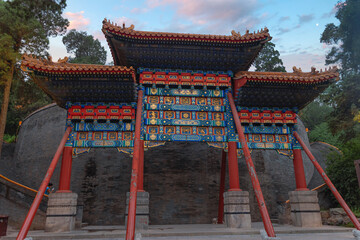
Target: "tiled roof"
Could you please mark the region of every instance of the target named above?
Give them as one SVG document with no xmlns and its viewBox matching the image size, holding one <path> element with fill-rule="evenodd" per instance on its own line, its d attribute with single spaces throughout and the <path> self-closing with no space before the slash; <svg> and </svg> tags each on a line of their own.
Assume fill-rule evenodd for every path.
<svg viewBox="0 0 360 240">
<path fill-rule="evenodd" d="M 40 58 L 36 58 L 31 55 L 23 54 L 22 59 L 21 68 L 25 71 L 33 70 L 41 72 L 51 73 L 66 74 L 105 74 L 103 73 L 110 74 L 134 74 L 135 72 L 132 67 L 114 66 L 87 64 L 67 63 L 68 58 L 60 59 L 56 62 L 52 61 L 51 56 L 47 59 Z"/>
<path fill-rule="evenodd" d="M 271 40 L 271 37 L 267 28 L 262 29 L 259 31 L 252 33 L 248 31 L 243 35 L 233 30 L 230 35 L 211 35 L 201 34 L 179 33 L 160 32 L 140 31 L 134 30 L 134 24 L 129 27 L 125 27 L 125 24 L 122 26 L 112 23 L 108 20 L 104 18 L 102 29 L 105 35 L 109 32 L 113 34 L 124 36 L 129 38 L 140 39 L 158 40 L 179 41 L 185 41 L 208 42 L 239 43 L 244 43 L 258 41 L 262 41 L 266 42 Z"/>
<path fill-rule="evenodd" d="M 339 75 L 338 70 L 336 66 L 327 69 L 318 71 L 313 67 L 310 72 L 302 72 L 301 68 L 293 67 L 293 73 L 285 72 L 251 72 L 243 71 L 236 73 L 234 79 L 247 79 L 247 81 L 253 81 L 274 82 L 278 83 L 283 82 L 287 82 L 305 84 L 309 84 L 318 83 L 332 79 L 339 80 Z"/>
</svg>

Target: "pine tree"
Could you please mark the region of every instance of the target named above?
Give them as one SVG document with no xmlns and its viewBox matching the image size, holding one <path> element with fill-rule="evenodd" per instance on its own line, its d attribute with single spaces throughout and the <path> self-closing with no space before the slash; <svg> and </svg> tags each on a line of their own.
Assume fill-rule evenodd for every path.
<svg viewBox="0 0 360 240">
<path fill-rule="evenodd" d="M 66 0 L 10 0 L 8 1 L 0 0 L 0 53 L 7 53 L 4 56 L 1 54 L 0 61 L 0 82 L 4 89 L 0 117 L 0 157 L 3 140 L 10 96 L 11 86 L 15 69 L 15 65 L 21 54 L 25 52 L 37 55 L 46 55 L 49 43 L 48 36 L 56 36 L 60 34 L 64 34 L 69 23 L 68 20 L 62 17 L 63 10 L 66 6 Z"/>
<path fill-rule="evenodd" d="M 285 68 L 281 59 L 280 58 L 280 53 L 276 50 L 275 49 L 275 44 L 270 42 L 266 42 L 262 50 L 260 52 L 258 56 L 255 60 L 253 64 L 254 68 L 255 66 L 255 71 L 272 72 L 286 72 Z"/>
</svg>

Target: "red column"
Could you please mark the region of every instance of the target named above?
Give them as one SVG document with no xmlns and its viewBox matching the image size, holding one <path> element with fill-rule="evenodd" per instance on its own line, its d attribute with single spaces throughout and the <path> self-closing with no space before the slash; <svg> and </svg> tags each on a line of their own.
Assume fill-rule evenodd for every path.
<svg viewBox="0 0 360 240">
<path fill-rule="evenodd" d="M 222 154 L 221 168 L 220 185 L 219 196 L 218 215 L 218 219 L 217 223 L 220 224 L 224 223 L 223 222 L 224 206 L 224 200 L 223 195 L 225 190 L 225 186 L 226 168 L 226 153 L 223 149 Z"/>
<path fill-rule="evenodd" d="M 296 184 L 296 191 L 305 191 L 309 190 L 307 187 L 305 174 L 304 169 L 302 156 L 301 151 L 301 149 L 293 149 L 293 161 L 294 169 Z"/>
<path fill-rule="evenodd" d="M 229 183 L 230 187 L 229 191 L 241 191 L 239 181 L 238 163 L 237 154 L 237 143 L 235 142 L 228 142 L 228 158 L 229 178 Z"/>
<path fill-rule="evenodd" d="M 360 230 L 360 224 L 358 220 L 346 203 L 342 197 L 328 177 L 327 175 L 321 167 L 303 141 L 300 137 L 297 132 L 294 132 L 294 135 L 296 139 L 297 139 L 307 155 L 329 188 L 333 194 L 348 216 L 353 223 L 357 230 Z"/>
<path fill-rule="evenodd" d="M 28 232 L 36 213 L 42 200 L 44 194 L 52 176 L 59 159 L 66 143 L 68 137 L 72 129 L 71 127 L 68 127 L 62 139 L 53 159 L 52 160 L 50 165 L 38 191 L 28 213 L 20 230 L 16 239 L 18 240 L 22 240 L 26 238 Z"/>
<path fill-rule="evenodd" d="M 141 122 L 142 114 L 142 110 L 143 90 L 138 90 L 138 99 L 136 115 L 135 132 L 133 156 L 131 177 L 130 190 L 129 202 L 127 222 L 126 231 L 126 235 L 125 240 L 134 240 L 135 234 L 136 207 L 137 202 L 138 178 L 139 167 L 140 149 Z"/>
<path fill-rule="evenodd" d="M 252 184 L 262 218 L 263 219 L 264 227 L 269 237 L 275 237 L 275 233 L 270 218 L 264 199 L 261 189 L 258 177 L 255 170 L 255 167 L 252 160 L 249 148 L 248 147 L 242 127 L 240 121 L 238 113 L 232 96 L 230 92 L 228 92 L 228 98 L 234 120 L 241 145 L 242 149 L 244 153 L 246 164 L 251 178 Z"/>
<path fill-rule="evenodd" d="M 62 155 L 62 160 L 60 173 L 60 177 L 59 188 L 57 192 L 71 192 L 70 189 L 71 176 L 72 164 L 72 147 L 64 147 L 64 149 Z"/>
<path fill-rule="evenodd" d="M 138 192 L 144 192 L 143 184 L 144 182 L 144 140 L 140 140 L 140 147 L 139 152 L 140 150 L 139 157 L 139 170 L 138 187 Z"/>
</svg>

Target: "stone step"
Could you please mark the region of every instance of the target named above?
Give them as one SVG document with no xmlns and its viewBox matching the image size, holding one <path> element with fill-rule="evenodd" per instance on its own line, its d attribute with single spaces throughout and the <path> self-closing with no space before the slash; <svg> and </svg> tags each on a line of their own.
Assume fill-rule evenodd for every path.
<svg viewBox="0 0 360 240">
<path fill-rule="evenodd" d="M 260 237 L 260 230 L 264 228 L 262 222 L 253 222 L 251 229 L 231 229 L 227 228 L 222 224 L 196 224 L 174 225 L 150 225 L 148 230 L 141 230 L 143 240 L 148 238 L 153 239 L 187 239 L 191 238 L 198 239 L 227 239 L 232 236 L 236 236 L 236 239 L 248 239 L 244 236 L 252 236 L 252 239 L 257 239 L 256 236 Z M 78 240 L 93 239 L 103 240 L 124 239 L 126 231 L 124 226 L 89 226 L 80 230 L 64 233 L 52 233 L 41 231 L 30 231 L 28 235 L 29 239 L 36 240 L 47 240 L 52 239 L 56 240 L 65 239 L 76 239 Z M 286 234 L 290 235 L 303 234 L 314 236 L 314 239 L 318 239 L 315 234 L 324 234 L 351 233 L 352 229 L 348 228 L 333 226 L 324 226 L 316 228 L 303 228 L 286 225 L 280 225 L 274 224 L 276 234 Z M 2 237 L 1 240 L 15 240 L 17 235 L 17 231 L 8 232 L 8 236 Z M 289 238 L 292 239 L 300 240 L 296 238 Z M 341 240 L 345 238 L 337 238 Z"/>
</svg>

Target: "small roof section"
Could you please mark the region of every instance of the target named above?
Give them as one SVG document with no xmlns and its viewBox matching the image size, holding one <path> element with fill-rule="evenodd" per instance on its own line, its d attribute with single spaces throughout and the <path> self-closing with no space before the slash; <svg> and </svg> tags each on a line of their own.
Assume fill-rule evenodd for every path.
<svg viewBox="0 0 360 240">
<path fill-rule="evenodd" d="M 229 35 L 212 35 L 200 34 L 178 33 L 139 31 L 135 30 L 134 24 L 129 27 L 115 25 L 106 19 L 103 22 L 102 30 L 107 40 L 112 53 L 115 65 L 133 66 L 135 68 L 141 67 L 148 68 L 177 69 L 195 69 L 207 71 L 231 71 L 235 72 L 242 71 L 246 71 L 251 65 L 253 61 L 265 43 L 272 40 L 267 28 L 257 32 L 251 33 L 248 31 L 243 35 L 234 31 Z"/>
<path fill-rule="evenodd" d="M 31 55 L 24 54 L 22 57 L 22 62 L 21 66 L 24 71 L 32 70 L 49 74 L 105 74 L 134 74 L 135 72 L 133 68 L 134 67 L 114 66 L 89 64 L 68 63 L 68 57 L 64 57 L 63 59 L 59 59 L 57 62 L 53 62 L 51 56 L 47 59 L 40 59 L 36 58 Z"/>
<path fill-rule="evenodd" d="M 135 86 L 136 86 L 135 71 L 132 67 L 96 65 L 92 64 L 73 64 L 67 62 L 67 58 L 61 59 L 57 62 L 53 62 L 51 58 L 45 59 L 36 58 L 29 55 L 23 55 L 23 59 L 21 65 L 21 69 L 27 72 L 33 72 L 35 76 L 34 79 L 35 83 L 46 93 L 60 106 L 65 108 L 67 102 L 103 102 L 110 103 L 114 102 L 121 103 L 131 103 L 136 101 Z"/>
<path fill-rule="evenodd" d="M 333 67 L 328 69 L 318 71 L 313 67 L 310 72 L 302 72 L 301 68 L 293 67 L 293 73 L 283 72 L 239 72 L 235 74 L 233 85 L 235 101 L 238 106 L 245 107 L 285 107 L 301 109 L 311 102 L 333 82 L 339 80 L 339 75 L 337 67 Z"/>
</svg>

